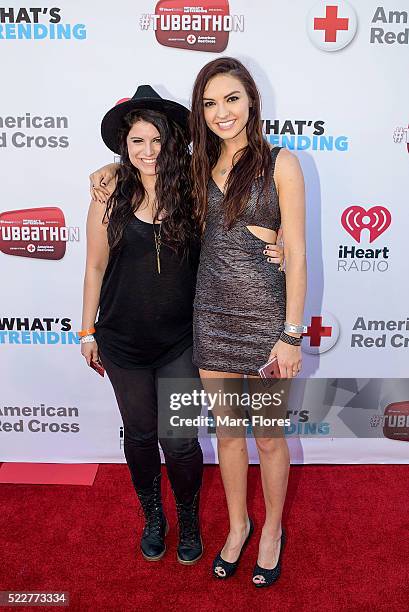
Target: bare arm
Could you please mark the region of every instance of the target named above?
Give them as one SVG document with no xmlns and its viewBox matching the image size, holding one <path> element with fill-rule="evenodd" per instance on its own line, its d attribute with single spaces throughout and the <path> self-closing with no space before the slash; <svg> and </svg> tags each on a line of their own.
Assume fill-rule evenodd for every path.
<svg viewBox="0 0 409 612">
<path fill-rule="evenodd" d="M 85 275 L 84 279 L 83 296 L 82 329 L 89 329 L 93 327 L 95 322 L 99 306 L 101 287 L 104 274 L 107 266 L 109 255 L 109 249 L 107 235 L 107 225 L 102 223 L 102 220 L 106 209 L 93 199 L 89 207 L 87 222 L 87 254 Z M 81 344 L 81 352 L 86 357 L 88 365 L 91 358 L 94 360 L 98 359 L 96 342 Z"/>
<path fill-rule="evenodd" d="M 297 157 L 286 149 L 282 149 L 277 159 L 277 180 L 284 241 L 284 254 L 286 262 L 286 284 L 287 294 L 286 321 L 296 324 L 302 324 L 306 289 L 306 256 L 305 233 L 305 198 L 303 174 Z"/>
<path fill-rule="evenodd" d="M 286 149 L 281 149 L 278 155 L 276 163 L 276 174 L 284 242 L 284 255 L 286 263 L 286 321 L 295 324 L 302 324 L 306 289 L 306 258 L 305 235 L 305 199 L 303 175 L 297 157 Z M 277 356 L 281 377 L 292 378 L 301 370 L 301 347 L 288 344 L 280 339 L 272 349 L 270 357 Z M 299 337 L 301 334 L 287 332 L 289 335 Z"/>
</svg>

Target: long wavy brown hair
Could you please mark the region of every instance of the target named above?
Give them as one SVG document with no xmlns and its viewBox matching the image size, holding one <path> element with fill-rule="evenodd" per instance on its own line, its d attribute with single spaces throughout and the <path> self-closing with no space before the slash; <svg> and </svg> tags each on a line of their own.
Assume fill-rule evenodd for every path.
<svg viewBox="0 0 409 612">
<path fill-rule="evenodd" d="M 161 148 L 157 158 L 157 171 L 155 187 L 157 206 L 154 222 L 158 219 L 162 211 L 166 212 L 166 216 L 163 220 L 161 233 L 163 242 L 183 256 L 188 254 L 192 243 L 197 237 L 198 229 L 193 217 L 193 205 L 190 172 L 190 155 L 188 134 L 163 114 L 156 111 L 142 109 L 129 112 L 125 117 L 119 134 L 120 148 L 120 165 L 118 170 L 116 188 L 108 199 L 103 221 L 108 223 L 107 229 L 108 241 L 111 251 L 120 247 L 124 229 L 143 202 L 146 194 L 139 171 L 130 161 L 127 144 L 127 135 L 136 122 L 143 120 L 154 125 L 160 134 Z"/>
<path fill-rule="evenodd" d="M 251 102 L 248 121 L 246 127 L 247 145 L 236 153 L 233 159 L 233 167 L 226 182 L 225 193 L 222 204 L 224 213 L 224 225 L 228 230 L 243 212 L 249 199 L 251 190 L 256 178 L 260 176 L 258 198 L 263 193 L 267 194 L 271 187 L 272 173 L 272 161 L 270 148 L 263 136 L 262 128 L 260 95 L 254 80 L 250 73 L 239 60 L 229 57 L 222 57 L 208 63 L 200 71 L 195 81 L 192 97 L 192 108 L 190 118 L 193 151 L 191 164 L 192 172 L 193 195 L 200 224 L 204 222 L 207 211 L 207 191 L 209 179 L 221 153 L 221 139 L 208 128 L 204 116 L 204 107 L 203 96 L 207 85 L 212 78 L 221 74 L 228 74 L 240 80 Z"/>
</svg>

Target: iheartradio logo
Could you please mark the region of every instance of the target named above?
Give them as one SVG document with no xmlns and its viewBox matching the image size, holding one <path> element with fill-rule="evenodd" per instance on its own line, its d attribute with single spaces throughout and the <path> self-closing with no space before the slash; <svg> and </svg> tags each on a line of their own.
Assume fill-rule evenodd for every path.
<svg viewBox="0 0 409 612">
<path fill-rule="evenodd" d="M 379 237 L 391 225 L 391 214 L 389 210 L 382 206 L 374 206 L 367 210 L 357 205 L 353 205 L 344 210 L 341 218 L 341 222 L 345 230 L 353 237 L 356 242 L 360 243 L 361 239 L 361 234 L 364 229 L 368 230 L 371 243 Z"/>
<path fill-rule="evenodd" d="M 66 227 L 64 212 L 58 207 L 42 207 L 4 212 L 0 214 L 0 251 L 4 254 L 37 259 L 58 260 L 64 257 L 66 250 L 66 242 L 71 241 L 79 242 L 79 227 Z"/>
</svg>

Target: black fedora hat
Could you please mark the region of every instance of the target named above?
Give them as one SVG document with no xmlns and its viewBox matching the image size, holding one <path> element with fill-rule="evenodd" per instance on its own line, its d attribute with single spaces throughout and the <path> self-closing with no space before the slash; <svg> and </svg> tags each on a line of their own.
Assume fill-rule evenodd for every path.
<svg viewBox="0 0 409 612">
<path fill-rule="evenodd" d="M 101 124 L 101 132 L 102 138 L 107 147 L 115 153 L 119 155 L 119 130 L 123 125 L 123 119 L 130 111 L 140 109 L 145 109 L 157 111 L 162 113 L 179 125 L 185 132 L 188 136 L 189 130 L 189 110 L 182 105 L 176 102 L 162 98 L 150 85 L 140 85 L 132 98 L 124 102 L 118 104 L 107 112 L 104 117 Z"/>
</svg>

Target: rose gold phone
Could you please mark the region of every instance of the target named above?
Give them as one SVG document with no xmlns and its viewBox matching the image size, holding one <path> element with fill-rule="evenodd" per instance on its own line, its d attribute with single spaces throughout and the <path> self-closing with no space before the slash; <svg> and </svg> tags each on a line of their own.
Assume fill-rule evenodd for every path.
<svg viewBox="0 0 409 612">
<path fill-rule="evenodd" d="M 262 379 L 281 378 L 280 370 L 279 367 L 277 357 L 275 357 L 270 361 L 269 361 L 263 365 L 258 369 L 259 374 Z"/>
</svg>

